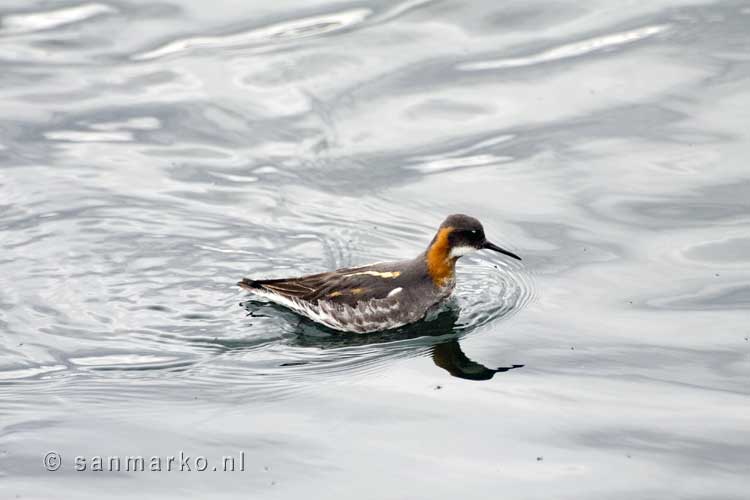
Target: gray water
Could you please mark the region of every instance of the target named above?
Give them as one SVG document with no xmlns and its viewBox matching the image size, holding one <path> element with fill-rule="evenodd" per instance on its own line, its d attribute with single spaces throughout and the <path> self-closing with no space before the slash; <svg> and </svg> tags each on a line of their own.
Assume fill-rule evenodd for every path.
<svg viewBox="0 0 750 500">
<path fill-rule="evenodd" d="M 750 482 L 750 2 L 515 2 L 422 0 L 363 2 L 138 1 L 88 2 L 4 0 L 0 8 L 0 490 L 1 498 L 302 498 L 745 499 Z M 340 336 L 249 297 L 234 285 L 241 276 L 278 277 L 416 255 L 426 246 L 440 220 L 454 211 L 478 216 L 491 240 L 525 257 L 519 265 L 490 254 L 461 259 L 455 305 L 431 321 L 379 336 Z M 180 454 L 207 459 L 209 470 L 150 472 L 148 459 Z M 146 471 L 95 471 L 95 457 L 146 457 Z M 212 470 L 227 455 L 244 458 L 244 471 Z M 59 470 L 47 471 L 43 457 L 58 452 Z"/>
</svg>

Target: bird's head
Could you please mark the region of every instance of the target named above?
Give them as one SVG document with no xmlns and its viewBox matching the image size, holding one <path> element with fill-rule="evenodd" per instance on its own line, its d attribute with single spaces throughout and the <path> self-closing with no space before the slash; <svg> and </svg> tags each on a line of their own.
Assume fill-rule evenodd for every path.
<svg viewBox="0 0 750 500">
<path fill-rule="evenodd" d="M 483 249 L 489 249 L 503 254 L 518 260 L 522 260 L 519 256 L 494 244 L 487 240 L 482 224 L 475 218 L 461 214 L 454 214 L 447 217 L 440 226 L 437 234 L 432 244 L 434 244 L 441 240 L 449 258 L 458 258 L 464 255 Z"/>
</svg>

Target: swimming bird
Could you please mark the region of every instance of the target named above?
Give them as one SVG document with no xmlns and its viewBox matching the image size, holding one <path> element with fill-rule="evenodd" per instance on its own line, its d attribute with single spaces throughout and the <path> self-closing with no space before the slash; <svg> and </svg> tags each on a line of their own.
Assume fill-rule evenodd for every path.
<svg viewBox="0 0 750 500">
<path fill-rule="evenodd" d="M 455 264 L 461 256 L 483 249 L 489 249 L 519 260 L 519 256 L 488 241 L 481 223 L 475 218 L 461 214 L 452 214 L 444 220 L 426 250 L 411 260 L 379 263 L 292 278 L 255 280 L 244 277 L 237 285 L 257 295 L 277 303 L 330 328 L 347 332 L 366 333 L 396 328 L 418 321 L 443 303 L 455 289 Z"/>
</svg>

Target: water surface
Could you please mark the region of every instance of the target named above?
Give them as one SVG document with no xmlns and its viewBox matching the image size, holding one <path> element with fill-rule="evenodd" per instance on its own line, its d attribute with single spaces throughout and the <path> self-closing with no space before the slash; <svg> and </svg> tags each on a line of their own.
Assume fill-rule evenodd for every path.
<svg viewBox="0 0 750 500">
<path fill-rule="evenodd" d="M 316 498 L 609 498 L 745 499 L 750 485 L 750 167 L 750 6 L 745 2 L 463 2 L 428 0 L 357 2 L 137 1 L 11 1 L 0 6 L 0 399 L 0 491 L 8 498 L 107 497 Z M 488 254 L 462 258 L 455 303 L 436 318 L 402 330 L 364 337 L 336 336 L 292 314 L 252 300 L 234 285 L 239 278 L 284 276 L 417 255 L 445 216 L 458 211 L 479 217 L 490 239 L 525 257 L 519 265 Z M 167 456 L 181 453 L 213 460 L 244 452 L 246 471 L 78 472 L 75 456 Z M 62 455 L 60 470 L 47 472 L 41 458 L 51 450 Z"/>
</svg>

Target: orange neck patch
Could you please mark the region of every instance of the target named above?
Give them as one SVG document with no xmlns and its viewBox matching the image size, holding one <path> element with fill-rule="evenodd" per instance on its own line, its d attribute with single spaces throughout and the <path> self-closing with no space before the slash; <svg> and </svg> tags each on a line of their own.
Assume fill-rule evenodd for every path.
<svg viewBox="0 0 750 500">
<path fill-rule="evenodd" d="M 455 263 L 456 259 L 450 257 L 450 246 L 448 237 L 454 229 L 453 227 L 446 227 L 440 229 L 434 241 L 427 250 L 427 265 L 428 271 L 434 283 L 438 286 L 443 286 L 446 282 L 454 277 L 455 271 Z"/>
</svg>

